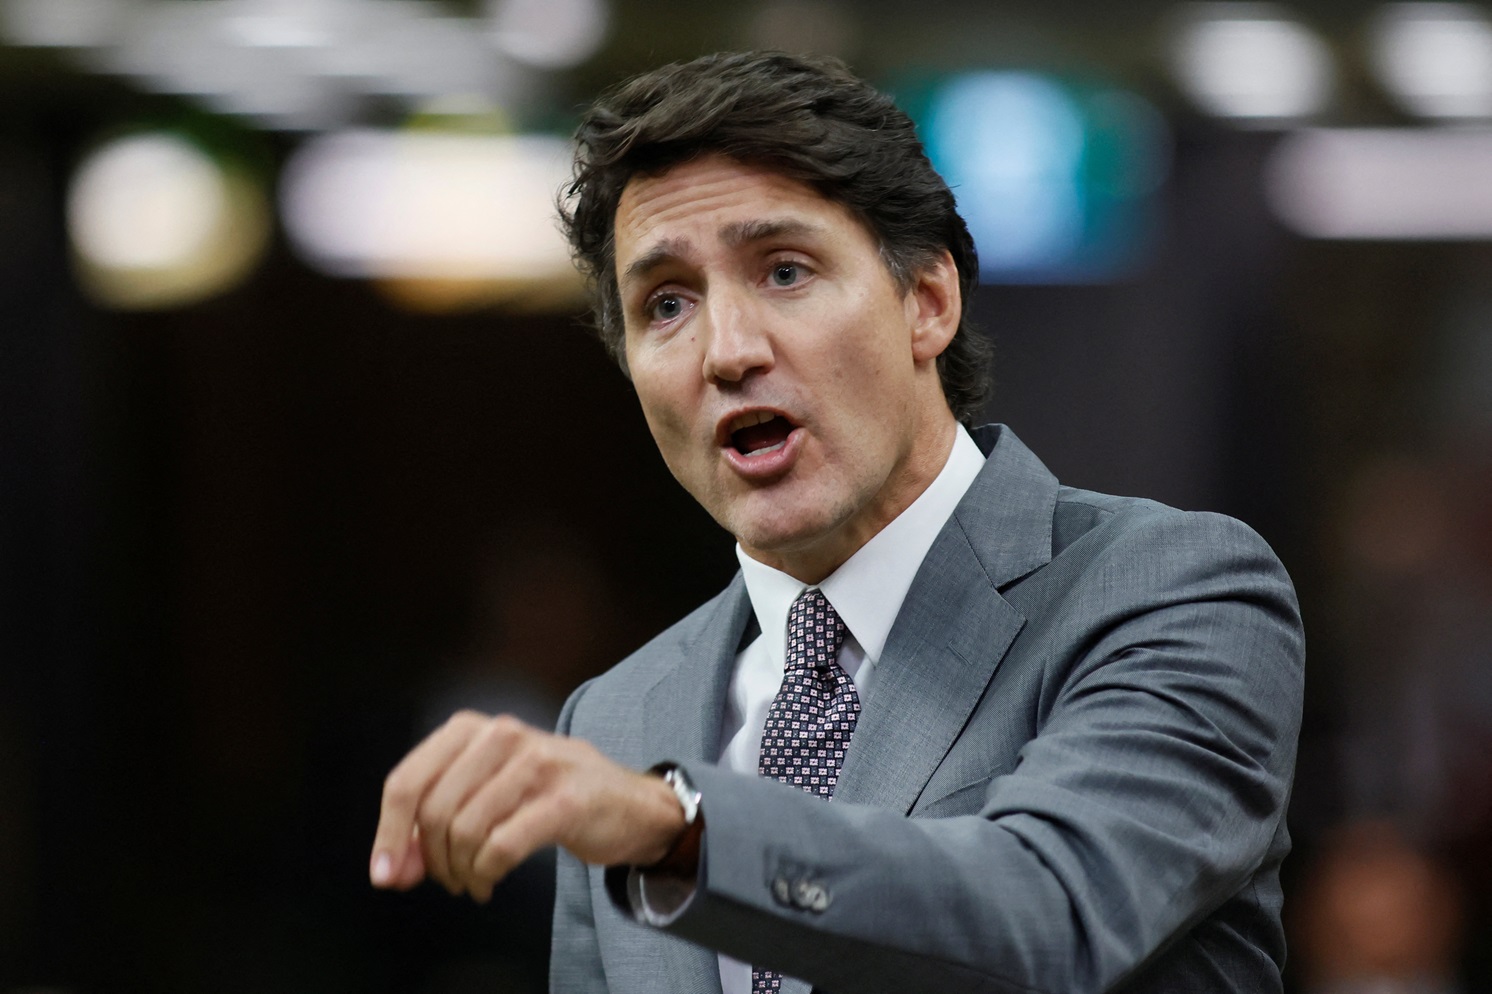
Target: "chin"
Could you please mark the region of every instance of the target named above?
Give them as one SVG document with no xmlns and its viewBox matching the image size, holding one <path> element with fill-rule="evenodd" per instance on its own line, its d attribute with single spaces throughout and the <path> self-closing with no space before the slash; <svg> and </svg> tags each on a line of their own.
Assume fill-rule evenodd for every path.
<svg viewBox="0 0 1492 994">
<path fill-rule="evenodd" d="M 833 529 L 824 522 L 797 522 L 775 521 L 740 524 L 739 529 L 729 529 L 739 542 L 745 547 L 774 555 L 791 553 L 808 549 L 819 543 Z"/>
</svg>

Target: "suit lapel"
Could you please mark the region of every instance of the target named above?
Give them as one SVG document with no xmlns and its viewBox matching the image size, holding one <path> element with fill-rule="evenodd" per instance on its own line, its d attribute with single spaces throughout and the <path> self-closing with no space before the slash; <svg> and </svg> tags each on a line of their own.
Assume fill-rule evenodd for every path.
<svg viewBox="0 0 1492 994">
<path fill-rule="evenodd" d="M 738 573 L 694 634 L 682 641 L 672 660 L 646 694 L 642 727 L 638 731 L 643 753 L 657 759 L 717 761 L 728 687 L 743 633 L 753 614 L 742 577 Z"/>
<path fill-rule="evenodd" d="M 985 692 L 1003 657 L 1024 625 L 1026 619 L 999 594 L 1000 588 L 1049 561 L 1057 484 L 1050 472 L 1005 428 L 975 433 L 989 455 L 986 465 L 930 549 L 898 615 L 876 669 L 835 794 L 837 800 L 910 812 Z"/>
<path fill-rule="evenodd" d="M 981 571 L 960 531 L 946 529 L 932 549 L 896 621 L 874 675 L 835 793 L 836 801 L 870 804 L 909 813 L 937 766 L 957 738 L 1007 650 L 1024 624 L 1024 618 L 1004 601 Z"/>
</svg>

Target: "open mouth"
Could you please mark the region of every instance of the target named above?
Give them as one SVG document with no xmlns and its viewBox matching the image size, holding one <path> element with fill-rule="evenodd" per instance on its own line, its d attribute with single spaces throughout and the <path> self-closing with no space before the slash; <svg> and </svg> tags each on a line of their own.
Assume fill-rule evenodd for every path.
<svg viewBox="0 0 1492 994">
<path fill-rule="evenodd" d="M 729 444 L 738 452 L 747 457 L 764 455 L 781 449 L 787 442 L 789 435 L 797 427 L 783 416 L 767 411 L 752 411 L 732 419 L 728 427 Z"/>
</svg>

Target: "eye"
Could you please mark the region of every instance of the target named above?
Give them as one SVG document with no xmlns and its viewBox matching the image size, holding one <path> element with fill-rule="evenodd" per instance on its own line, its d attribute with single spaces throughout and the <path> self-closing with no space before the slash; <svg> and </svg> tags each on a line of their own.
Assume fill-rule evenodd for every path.
<svg viewBox="0 0 1492 994">
<path fill-rule="evenodd" d="M 803 267 L 796 263 L 779 263 L 772 268 L 770 278 L 772 285 L 780 287 L 788 287 L 800 282 L 803 277 Z"/>
<path fill-rule="evenodd" d="M 651 320 L 665 322 L 673 320 L 683 314 L 685 309 L 685 302 L 679 294 L 663 294 L 654 298 L 648 305 L 648 315 Z"/>
</svg>

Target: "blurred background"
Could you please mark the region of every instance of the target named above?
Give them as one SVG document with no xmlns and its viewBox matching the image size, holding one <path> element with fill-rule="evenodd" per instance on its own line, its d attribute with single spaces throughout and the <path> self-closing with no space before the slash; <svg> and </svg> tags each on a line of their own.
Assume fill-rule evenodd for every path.
<svg viewBox="0 0 1492 994">
<path fill-rule="evenodd" d="M 666 474 L 626 384 L 583 326 L 581 293 L 551 219 L 578 110 L 601 88 L 633 72 L 720 48 L 769 47 L 839 54 L 910 110 L 976 233 L 985 271 L 972 311 L 997 348 L 989 419 L 1010 423 L 1066 483 L 1240 515 L 1274 544 L 1298 582 L 1310 640 L 1308 705 L 1291 819 L 1298 846 L 1287 867 L 1292 991 L 1492 991 L 1492 11 L 1486 4 L 1297 0 L 1287 4 L 1080 0 L 947 2 L 792 0 L 0 0 L 0 992 L 524 992 L 544 989 L 550 882 L 541 856 L 480 909 L 431 889 L 376 895 L 365 875 L 383 773 L 457 706 L 504 709 L 547 724 L 567 692 L 718 589 L 735 570 L 730 542 Z"/>
</svg>

